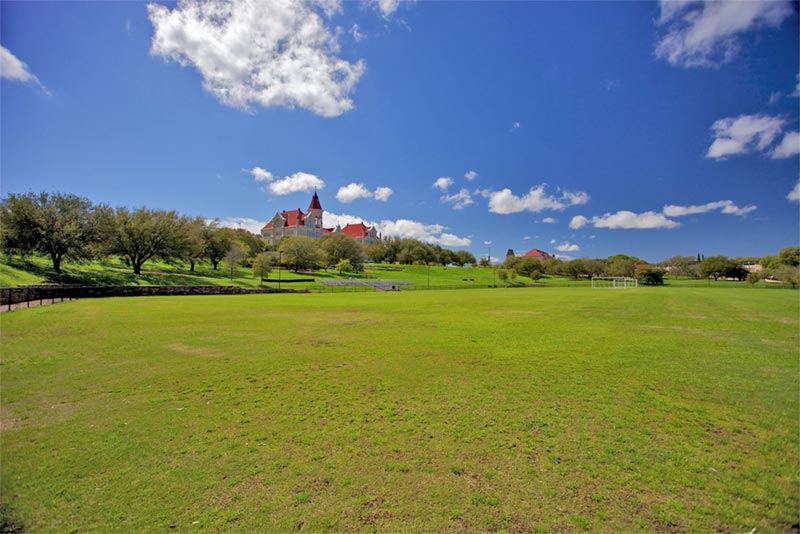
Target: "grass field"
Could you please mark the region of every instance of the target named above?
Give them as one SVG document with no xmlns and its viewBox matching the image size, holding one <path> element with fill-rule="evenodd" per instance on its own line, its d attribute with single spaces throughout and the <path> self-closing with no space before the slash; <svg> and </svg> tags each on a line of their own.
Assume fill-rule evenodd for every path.
<svg viewBox="0 0 800 534">
<path fill-rule="evenodd" d="M 800 304 L 794 291 L 713 291 L 691 288 L 642 288 L 627 291 L 551 288 L 545 289 L 118 299 L 86 300 L 3 314 L 1 326 L 0 453 L 3 522 L 34 532 L 227 531 L 685 531 L 782 532 L 798 521 L 800 502 Z"/>
</svg>

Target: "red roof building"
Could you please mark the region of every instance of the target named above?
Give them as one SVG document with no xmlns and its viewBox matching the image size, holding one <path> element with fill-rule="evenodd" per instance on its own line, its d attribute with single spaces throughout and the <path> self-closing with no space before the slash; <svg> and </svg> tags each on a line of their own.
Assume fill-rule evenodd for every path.
<svg viewBox="0 0 800 534">
<path fill-rule="evenodd" d="M 278 244 L 283 237 L 290 236 L 303 236 L 313 238 L 319 238 L 326 234 L 342 233 L 351 237 L 362 243 L 371 243 L 380 240 L 380 236 L 374 227 L 367 227 L 363 223 L 349 224 L 344 227 L 328 228 L 323 228 L 323 210 L 317 193 L 315 192 L 308 207 L 308 211 L 304 213 L 300 208 L 295 210 L 278 212 L 261 230 L 262 237 L 270 244 Z"/>
<path fill-rule="evenodd" d="M 527 252 L 523 257 L 537 258 L 542 260 L 546 260 L 552 258 L 552 255 L 544 251 L 535 248 Z"/>
</svg>

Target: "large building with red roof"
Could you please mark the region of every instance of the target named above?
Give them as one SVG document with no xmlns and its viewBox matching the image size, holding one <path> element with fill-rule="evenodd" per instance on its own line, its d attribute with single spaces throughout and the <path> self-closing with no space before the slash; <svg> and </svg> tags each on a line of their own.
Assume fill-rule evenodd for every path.
<svg viewBox="0 0 800 534">
<path fill-rule="evenodd" d="M 318 239 L 325 235 L 340 233 L 350 236 L 360 243 L 373 243 L 378 241 L 382 238 L 374 226 L 370 228 L 361 222 L 347 225 L 343 228 L 338 225 L 334 228 L 323 228 L 323 210 L 316 191 L 312 198 L 308 209 L 305 213 L 299 208 L 295 210 L 278 212 L 261 230 L 262 237 L 271 245 L 279 243 L 282 238 L 288 236 L 303 236 Z"/>
<path fill-rule="evenodd" d="M 542 260 L 546 260 L 552 258 L 552 255 L 544 251 L 535 248 L 527 252 L 523 257 L 537 258 Z"/>
</svg>

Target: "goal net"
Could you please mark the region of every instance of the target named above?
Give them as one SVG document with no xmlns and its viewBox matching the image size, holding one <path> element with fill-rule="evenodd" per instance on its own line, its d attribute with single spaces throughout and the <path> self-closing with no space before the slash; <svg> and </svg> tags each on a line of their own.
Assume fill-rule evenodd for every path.
<svg viewBox="0 0 800 534">
<path fill-rule="evenodd" d="M 623 277 L 592 277 L 592 288 L 623 289 L 634 288 L 638 287 L 638 282 L 635 278 Z"/>
</svg>

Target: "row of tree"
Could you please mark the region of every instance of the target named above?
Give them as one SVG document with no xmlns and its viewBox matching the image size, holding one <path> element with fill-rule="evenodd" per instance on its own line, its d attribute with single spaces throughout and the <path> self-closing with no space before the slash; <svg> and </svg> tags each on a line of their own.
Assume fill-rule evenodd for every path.
<svg viewBox="0 0 800 534">
<path fill-rule="evenodd" d="M 70 194 L 45 193 L 9 194 L 0 204 L 0 246 L 4 252 L 23 255 L 41 254 L 49 257 L 55 271 L 60 274 L 65 261 L 79 262 L 111 256 L 118 256 L 139 275 L 145 262 L 156 259 L 168 262 L 185 262 L 193 272 L 197 263 L 208 262 L 215 271 L 223 260 L 231 269 L 238 265 L 252 266 L 258 256 L 262 272 L 268 267 L 283 264 L 297 270 L 321 267 L 337 268 L 342 272 L 362 271 L 364 262 L 434 263 L 462 265 L 475 262 L 474 256 L 466 251 L 453 251 L 411 239 L 386 238 L 379 243 L 362 245 L 344 234 L 333 234 L 318 240 L 301 237 L 285 237 L 278 246 L 268 247 L 262 238 L 242 229 L 220 228 L 217 222 L 197 217 L 190 217 L 166 210 L 114 208 L 104 204 L 95 205 L 87 199 Z"/>
</svg>

